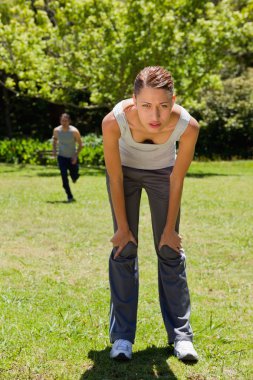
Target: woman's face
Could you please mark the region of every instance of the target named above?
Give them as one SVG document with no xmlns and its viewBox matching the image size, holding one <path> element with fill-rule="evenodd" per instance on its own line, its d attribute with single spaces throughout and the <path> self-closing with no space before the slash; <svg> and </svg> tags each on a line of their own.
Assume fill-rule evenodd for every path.
<svg viewBox="0 0 253 380">
<path fill-rule="evenodd" d="M 136 106 L 140 122 L 149 133 L 158 133 L 164 129 L 168 125 L 173 105 L 175 101 L 175 96 L 170 94 L 169 92 L 163 89 L 160 89 L 148 87 L 143 87 L 138 95 L 133 97 L 135 105 Z"/>
</svg>

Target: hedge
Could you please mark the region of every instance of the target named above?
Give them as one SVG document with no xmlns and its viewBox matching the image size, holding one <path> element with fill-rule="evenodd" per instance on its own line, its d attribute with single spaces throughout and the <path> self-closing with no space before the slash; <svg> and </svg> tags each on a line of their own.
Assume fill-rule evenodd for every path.
<svg viewBox="0 0 253 380">
<path fill-rule="evenodd" d="M 51 153 L 52 149 L 52 142 L 49 140 L 42 142 L 37 139 L 28 138 L 28 139 L 23 138 L 19 139 L 5 139 L 0 142 L 0 162 L 17 164 L 52 165 L 56 163 Z M 84 146 L 79 156 L 79 161 L 81 165 L 88 166 L 104 166 L 104 161 L 102 140 L 102 136 L 99 137 L 92 133 L 84 137 L 83 140 Z"/>
</svg>

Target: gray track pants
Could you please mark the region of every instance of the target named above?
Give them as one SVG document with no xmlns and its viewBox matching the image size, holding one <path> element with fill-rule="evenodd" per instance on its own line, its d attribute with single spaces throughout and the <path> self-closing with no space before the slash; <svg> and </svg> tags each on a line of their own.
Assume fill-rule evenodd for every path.
<svg viewBox="0 0 253 380">
<path fill-rule="evenodd" d="M 189 321 L 190 313 L 190 300 L 185 269 L 185 256 L 183 252 L 179 254 L 168 246 L 163 246 L 159 251 L 158 247 L 167 217 L 169 193 L 169 178 L 172 168 L 168 168 L 156 170 L 145 170 L 123 167 L 124 179 L 124 191 L 127 216 L 129 227 L 138 242 L 138 230 L 140 202 L 142 189 L 146 190 L 148 196 L 151 214 L 155 247 L 158 259 L 158 280 L 160 305 L 169 343 L 179 340 L 192 340 L 193 335 Z M 139 284 L 138 279 L 138 269 L 137 246 L 130 241 L 118 257 L 114 260 L 115 247 L 112 251 L 109 261 L 109 275 L 111 295 L 110 326 L 110 339 L 111 343 L 118 339 L 125 339 L 134 343 L 136 330 L 138 295 Z M 107 185 L 112 211 L 115 232 L 118 229 L 111 201 L 108 175 L 107 177 Z M 176 229 L 179 227 L 179 216 Z"/>
</svg>

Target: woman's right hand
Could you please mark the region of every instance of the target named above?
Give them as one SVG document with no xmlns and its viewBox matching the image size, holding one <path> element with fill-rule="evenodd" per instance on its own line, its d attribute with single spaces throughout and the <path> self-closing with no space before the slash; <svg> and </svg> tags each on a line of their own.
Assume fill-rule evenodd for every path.
<svg viewBox="0 0 253 380">
<path fill-rule="evenodd" d="M 113 247 L 117 247 L 117 250 L 114 256 L 114 258 L 117 258 L 120 254 L 121 252 L 124 248 L 130 241 L 137 245 L 136 239 L 134 237 L 132 233 L 129 229 L 127 230 L 118 229 L 110 241 L 112 242 L 113 246 Z"/>
</svg>

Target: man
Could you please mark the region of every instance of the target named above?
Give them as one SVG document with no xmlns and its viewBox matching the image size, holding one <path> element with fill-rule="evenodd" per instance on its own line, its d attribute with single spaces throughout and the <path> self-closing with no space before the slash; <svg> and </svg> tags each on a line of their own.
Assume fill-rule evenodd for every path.
<svg viewBox="0 0 253 380">
<path fill-rule="evenodd" d="M 56 159 L 57 155 L 58 164 L 60 169 L 62 180 L 63 187 L 67 195 L 67 202 L 72 202 L 75 200 L 72 193 L 69 185 L 68 174 L 69 173 L 74 184 L 79 177 L 78 155 L 82 149 L 83 146 L 80 134 L 77 128 L 71 125 L 70 126 L 71 121 L 70 117 L 67 113 L 63 113 L 60 118 L 60 125 L 54 129 L 53 134 L 53 154 Z M 59 148 L 58 156 L 56 152 L 57 144 Z"/>
</svg>

